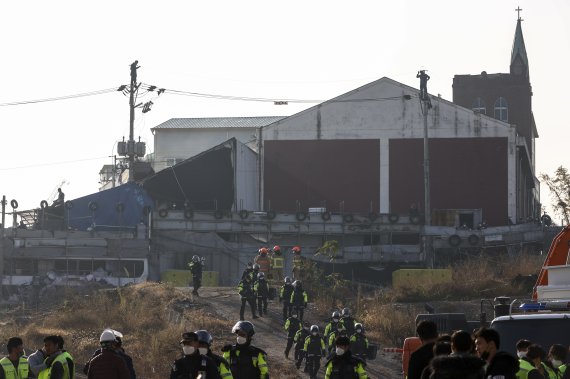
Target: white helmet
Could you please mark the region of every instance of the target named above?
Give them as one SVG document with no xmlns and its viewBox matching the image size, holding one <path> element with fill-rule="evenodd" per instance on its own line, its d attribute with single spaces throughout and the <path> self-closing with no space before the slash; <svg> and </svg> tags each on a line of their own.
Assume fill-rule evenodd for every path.
<svg viewBox="0 0 570 379">
<path fill-rule="evenodd" d="M 112 329 L 105 329 L 100 336 L 100 340 L 99 338 L 100 343 L 111 342 L 117 342 L 115 334 Z"/>
</svg>

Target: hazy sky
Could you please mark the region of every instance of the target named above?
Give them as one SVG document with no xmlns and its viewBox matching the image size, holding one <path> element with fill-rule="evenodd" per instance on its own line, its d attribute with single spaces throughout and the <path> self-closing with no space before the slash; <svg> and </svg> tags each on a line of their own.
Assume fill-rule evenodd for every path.
<svg viewBox="0 0 570 379">
<path fill-rule="evenodd" d="M 540 137 L 537 141 L 537 173 L 551 173 L 560 165 L 570 166 L 566 154 L 570 137 L 565 110 L 568 105 L 570 82 L 567 67 L 570 60 L 570 1 L 503 0 L 457 1 L 323 1 L 319 0 L 289 1 L 92 1 L 4 1 L 1 8 L 2 58 L 0 62 L 0 129 L 3 137 L 0 152 L 0 194 L 19 201 L 20 209 L 36 207 L 63 182 L 67 200 L 98 191 L 99 171 L 103 164 L 111 164 L 117 140 L 128 136 L 129 122 L 128 98 L 119 92 L 67 100 L 25 105 L 3 106 L 7 103 L 56 97 L 114 88 L 129 83 L 129 65 L 135 60 L 139 60 L 139 81 L 168 89 L 235 96 L 326 100 L 385 76 L 417 88 L 416 71 L 422 67 L 430 71 L 429 91 L 452 101 L 452 79 L 455 74 L 468 74 L 508 72 L 518 6 L 522 8 L 523 30 L 529 61 L 534 114 Z M 148 143 L 147 152 L 154 150 L 151 128 L 173 117 L 252 116 L 291 115 L 314 104 L 276 106 L 270 103 L 204 99 L 166 94 L 157 98 L 150 113 L 136 112 L 135 135 Z M 547 190 L 542 190 L 542 203 L 550 202 Z M 140 101 L 150 101 L 155 95 L 148 95 Z"/>
</svg>

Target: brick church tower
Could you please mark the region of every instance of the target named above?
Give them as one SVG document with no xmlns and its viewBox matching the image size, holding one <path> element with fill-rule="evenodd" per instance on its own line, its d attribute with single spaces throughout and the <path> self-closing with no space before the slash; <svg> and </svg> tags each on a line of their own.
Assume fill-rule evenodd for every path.
<svg viewBox="0 0 570 379">
<path fill-rule="evenodd" d="M 501 120 L 515 127 L 520 138 L 517 144 L 517 163 L 516 168 L 517 214 L 520 219 L 511 221 L 518 223 L 523 222 L 540 215 L 540 208 L 538 187 L 539 183 L 535 176 L 535 151 L 534 142 L 538 135 L 532 111 L 532 90 L 529 74 L 529 64 L 521 26 L 522 19 L 519 12 L 510 59 L 510 72 L 489 74 L 484 71 L 477 75 L 455 75 L 453 82 L 453 102 L 476 112 Z"/>
</svg>

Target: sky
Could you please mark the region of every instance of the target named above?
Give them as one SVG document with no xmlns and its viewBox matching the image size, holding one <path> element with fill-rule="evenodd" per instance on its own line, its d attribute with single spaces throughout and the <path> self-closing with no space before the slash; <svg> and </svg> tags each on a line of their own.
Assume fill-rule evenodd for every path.
<svg viewBox="0 0 570 379">
<path fill-rule="evenodd" d="M 417 70 L 426 69 L 431 77 L 428 91 L 451 101 L 453 75 L 508 72 L 517 16 L 515 9 L 520 6 L 533 91 L 533 111 L 540 137 L 536 142 L 536 172 L 552 174 L 559 165 L 570 166 L 567 143 L 570 132 L 565 114 L 570 80 L 566 72 L 570 56 L 570 0 L 481 0 L 474 2 L 452 0 L 344 1 L 329 0 L 251 1 L 96 1 L 28 1 L 3 2 L 1 15 L 2 55 L 0 62 L 0 194 L 18 201 L 21 209 L 37 208 L 42 200 L 51 198 L 60 185 L 69 200 L 98 191 L 99 171 L 116 153 L 116 142 L 129 135 L 129 98 L 116 91 L 64 100 L 15 105 L 7 104 L 115 89 L 130 82 L 130 63 L 139 60 L 138 82 L 172 90 L 243 97 L 259 97 L 275 99 L 327 100 L 385 76 L 418 89 Z M 136 112 L 135 138 L 147 142 L 147 153 L 154 151 L 151 128 L 174 117 L 289 116 L 315 104 L 299 103 L 277 106 L 270 102 L 235 101 L 175 95 L 167 92 L 163 94 L 149 93 L 138 101 L 155 103 L 149 113 Z M 548 189 L 542 188 L 542 203 L 550 203 Z"/>
</svg>

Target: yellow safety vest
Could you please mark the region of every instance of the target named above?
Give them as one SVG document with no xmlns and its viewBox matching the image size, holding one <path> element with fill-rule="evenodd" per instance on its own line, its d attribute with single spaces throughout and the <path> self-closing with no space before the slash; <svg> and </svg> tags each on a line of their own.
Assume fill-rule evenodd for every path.
<svg viewBox="0 0 570 379">
<path fill-rule="evenodd" d="M 518 379 L 527 379 L 530 371 L 535 369 L 535 367 L 529 362 L 523 359 L 519 359 L 519 370 L 516 375 Z"/>
<path fill-rule="evenodd" d="M 69 369 L 66 358 L 64 353 L 59 353 L 56 357 L 50 367 L 43 370 L 39 373 L 38 378 L 39 379 L 50 379 L 51 377 L 51 369 L 56 362 L 60 362 L 62 364 L 64 371 L 63 379 L 70 379 L 69 370 Z M 46 360 L 48 359 L 47 357 Z"/>
<path fill-rule="evenodd" d="M 20 357 L 17 371 L 13 364 L 8 357 L 3 357 L 5 358 L 0 359 L 0 364 L 5 374 L 5 379 L 27 379 L 29 372 L 29 364 L 26 358 Z"/>
</svg>

